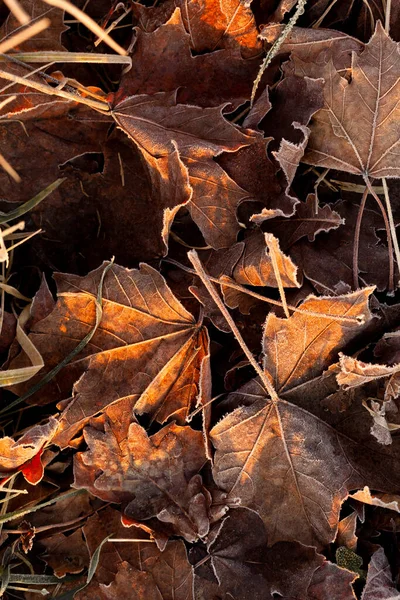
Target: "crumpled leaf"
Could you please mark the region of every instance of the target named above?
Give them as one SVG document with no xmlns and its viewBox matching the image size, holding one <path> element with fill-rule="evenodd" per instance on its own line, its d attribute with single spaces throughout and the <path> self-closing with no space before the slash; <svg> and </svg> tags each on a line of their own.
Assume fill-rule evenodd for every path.
<svg viewBox="0 0 400 600">
<path fill-rule="evenodd" d="M 139 564 L 132 567 L 132 560 L 120 562 L 115 579 L 108 585 L 93 582 L 83 591 L 77 594 L 77 600 L 119 600 L 124 597 L 134 600 L 158 600 L 162 598 L 166 600 L 193 600 L 193 577 L 192 568 L 188 562 L 185 547 L 182 541 L 171 541 L 162 553 L 150 544 L 143 544 L 139 552 Z"/>
<path fill-rule="evenodd" d="M 400 168 L 398 162 L 398 150 L 399 140 L 398 131 L 399 111 L 398 102 L 400 70 L 398 45 L 390 39 L 379 21 L 373 36 L 360 56 L 353 54 L 352 77 L 350 83 L 338 73 L 331 61 L 326 67 L 323 74 L 325 81 L 325 106 L 314 117 L 311 126 L 311 134 L 307 150 L 302 160 L 306 163 L 371 177 L 400 177 Z"/>
<path fill-rule="evenodd" d="M 395 584 L 392 579 L 391 570 L 383 548 L 381 548 L 375 552 L 371 558 L 368 570 L 366 584 L 361 597 L 362 600 L 396 600 L 400 599 L 400 593 L 397 589 Z"/>
<path fill-rule="evenodd" d="M 274 234 L 281 242 L 282 248 L 287 249 L 303 237 L 307 237 L 308 241 L 313 243 L 315 236 L 321 232 L 327 232 L 337 228 L 345 223 L 344 219 L 327 204 L 322 207 L 316 205 L 316 199 L 314 194 L 309 194 L 305 202 L 299 202 L 295 208 L 295 214 L 289 218 L 276 217 L 268 220 L 267 227 L 268 231 Z M 262 212 L 261 215 L 252 215 L 252 221 L 258 224 L 264 221 Z"/>
<path fill-rule="evenodd" d="M 57 429 L 58 423 L 54 417 L 50 417 L 47 423 L 43 425 L 35 425 L 29 429 L 16 441 L 12 438 L 7 436 L 0 438 L 0 477 L 6 477 L 17 471 L 21 471 L 28 482 L 37 484 L 43 476 L 43 467 L 40 460 L 40 453 L 44 446 L 52 440 Z"/>
<path fill-rule="evenodd" d="M 201 229 L 206 241 L 216 248 L 226 247 L 235 242 L 239 227 L 236 217 L 236 210 L 239 203 L 248 197 L 248 193 L 238 185 L 211 159 L 225 151 L 230 153 L 254 142 L 253 137 L 242 132 L 223 118 L 220 108 L 203 108 L 176 104 L 176 93 L 168 94 L 160 93 L 152 96 L 132 96 L 114 107 L 113 114 L 116 121 L 119 125 L 142 151 L 156 158 L 170 154 L 175 144 L 181 158 L 188 169 L 193 195 L 188 205 L 192 217 Z"/>
<path fill-rule="evenodd" d="M 142 264 L 140 269 L 127 270 L 114 264 L 106 274 L 103 291 L 103 315 L 101 325 L 86 348 L 70 362 L 55 379 L 38 394 L 32 396 L 32 401 L 43 403 L 67 398 L 75 382 L 73 398 L 63 412 L 54 442 L 61 446 L 66 446 L 92 417 L 111 405 L 115 408 L 118 401 L 128 401 L 132 408 L 138 402 L 137 411 L 150 413 L 153 419 L 162 422 L 173 415 L 178 422 L 183 422 L 198 396 L 201 397 L 200 382 L 202 371 L 206 381 L 209 376 L 208 355 L 208 334 L 174 296 L 161 275 L 150 266 Z M 59 293 L 57 304 L 51 314 L 33 327 L 30 337 L 43 353 L 47 371 L 60 362 L 93 327 L 95 316 L 95 298 L 103 266 L 84 277 L 61 274 L 56 275 Z M 18 357 L 12 364 L 18 364 L 24 357 Z"/>
<path fill-rule="evenodd" d="M 339 357 L 340 371 L 337 376 L 338 383 L 346 389 L 348 389 L 359 386 L 378 379 L 388 377 L 400 371 L 400 365 L 395 365 L 389 366 L 381 364 L 366 363 L 360 360 L 345 355 L 341 353 Z"/>
<path fill-rule="evenodd" d="M 368 486 L 365 486 L 363 489 L 351 494 L 350 497 L 362 503 L 387 509 L 395 511 L 400 513 L 400 496 L 393 494 L 372 493 Z"/>
<path fill-rule="evenodd" d="M 202 433 L 195 431 L 189 427 L 181 427 L 174 424 L 167 425 L 157 433 L 149 437 L 140 425 L 133 423 L 129 426 L 127 437 L 119 441 L 113 430 L 113 423 L 106 423 L 104 433 L 94 428 L 85 428 L 84 434 L 89 450 L 75 456 L 75 480 L 74 487 L 90 489 L 91 493 L 109 502 L 125 503 L 124 514 L 139 521 L 144 521 L 156 517 L 161 521 L 172 525 L 175 531 L 189 541 L 205 536 L 209 531 L 208 506 L 209 500 L 207 492 L 203 492 L 200 478 L 197 474 L 206 461 Z"/>
</svg>

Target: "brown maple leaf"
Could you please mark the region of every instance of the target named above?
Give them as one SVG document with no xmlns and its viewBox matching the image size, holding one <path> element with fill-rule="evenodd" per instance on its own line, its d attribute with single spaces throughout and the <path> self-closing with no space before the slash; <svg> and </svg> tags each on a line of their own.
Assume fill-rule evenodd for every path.
<svg viewBox="0 0 400 600">
<path fill-rule="evenodd" d="M 327 63 L 322 75 L 325 79 L 325 106 L 314 117 L 311 126 L 311 134 L 307 150 L 303 159 L 306 163 L 376 178 L 387 177 L 400 177 L 400 168 L 398 156 L 399 138 L 399 117 L 400 113 L 398 98 L 400 91 L 400 65 L 398 44 L 393 42 L 378 21 L 373 37 L 360 55 L 353 54 L 350 82 L 337 72 L 332 62 Z"/>
<path fill-rule="evenodd" d="M 162 276 L 150 266 L 142 264 L 139 270 L 130 270 L 114 265 L 107 273 L 104 282 L 102 323 L 85 349 L 71 361 L 59 376 L 38 394 L 32 397 L 32 401 L 43 403 L 67 398 L 75 382 L 84 374 L 74 388 L 73 398 L 62 414 L 55 442 L 64 447 L 89 419 L 117 402 L 128 402 L 131 408 L 137 403 L 137 411 L 150 413 L 153 419 L 163 422 L 172 416 L 179 422 L 184 421 L 198 395 L 206 392 L 206 386 L 199 387 L 201 377 L 209 378 L 207 332 L 173 295 Z M 55 308 L 48 317 L 35 325 L 30 335 L 43 353 L 47 372 L 68 355 L 93 327 L 95 320 L 95 299 L 103 266 L 84 277 L 56 274 L 59 296 Z M 22 356 L 15 360 L 15 364 L 25 360 Z"/>
<path fill-rule="evenodd" d="M 322 399 L 328 394 L 317 378 L 329 365 L 340 347 L 357 334 L 358 324 L 346 324 L 316 316 L 323 309 L 327 313 L 370 318 L 367 302 L 372 288 L 340 297 L 308 299 L 301 305 L 316 314 L 308 316 L 298 313 L 285 320 L 269 314 L 264 331 L 264 364 L 280 396 L 284 395 L 289 400 L 267 401 L 261 384 L 254 380 L 232 396 L 233 406 L 240 406 L 220 421 L 209 433 L 215 449 L 214 478 L 231 500 L 240 499 L 242 504 L 258 512 L 265 523 L 270 544 L 282 540 L 296 540 L 306 544 L 326 544 L 335 537 L 340 505 L 350 489 L 375 478 L 370 455 L 360 451 L 358 443 L 374 444 L 368 430 L 368 424 L 364 419 L 362 432 L 359 421 L 349 420 L 348 413 L 325 414 L 319 401 L 307 392 L 308 381 L 315 381 L 318 398 Z M 375 487 L 387 490 L 399 485 L 384 474 Z M 387 455 L 392 475 L 396 467 L 396 450 L 392 449 Z M 352 405 L 352 410 L 360 412 L 360 401 Z M 375 447 L 375 459 L 377 465 L 382 458 Z"/>
<path fill-rule="evenodd" d="M 132 68 L 123 76 L 118 90 L 115 95 L 114 104 L 130 96 L 137 94 L 154 94 L 158 92 L 171 92 L 178 89 L 178 101 L 182 103 L 195 104 L 199 106 L 219 106 L 227 102 L 233 110 L 250 98 L 252 83 L 259 67 L 259 58 L 244 59 L 239 47 L 228 47 L 214 52 L 202 53 L 193 57 L 191 49 L 191 35 L 186 31 L 181 11 L 178 6 L 167 21 L 151 33 L 146 33 L 138 29 L 133 52 Z M 215 30 L 210 33 L 215 40 Z M 235 2 L 237 8 L 239 9 L 239 2 Z M 233 39 L 231 34 L 226 40 Z M 186 4 L 190 7 L 192 3 L 181 3 Z"/>
<path fill-rule="evenodd" d="M 149 437 L 140 425 L 132 422 L 124 439 L 120 440 L 114 433 L 112 423 L 106 423 L 104 433 L 96 429 L 86 427 L 83 434 L 90 450 L 76 454 L 75 487 L 89 489 L 95 495 L 109 502 L 124 503 L 124 514 L 138 521 L 145 521 L 155 517 L 171 526 L 174 531 L 189 541 L 205 536 L 209 529 L 208 506 L 210 502 L 209 494 L 202 489 L 201 478 L 197 475 L 206 460 L 202 433 L 187 426 L 181 427 L 174 424 L 167 425 L 157 433 Z"/>
<path fill-rule="evenodd" d="M 217 531 L 213 533 L 207 547 L 208 555 L 203 556 L 200 548 L 193 548 L 190 557 L 192 562 L 196 561 L 194 586 L 197 596 L 202 599 L 231 598 L 242 600 L 249 598 L 256 600 L 272 600 L 277 594 L 284 599 L 301 598 L 308 600 L 324 600 L 329 597 L 338 600 L 354 600 L 351 584 L 355 575 L 327 561 L 313 549 L 297 543 L 277 543 L 272 548 L 268 547 L 265 529 L 261 520 L 257 514 L 245 509 L 232 509 Z"/>
<path fill-rule="evenodd" d="M 339 350 L 357 334 L 361 322 L 367 322 L 372 318 L 368 306 L 368 299 L 374 288 L 367 288 L 347 295 L 332 297 L 320 297 L 310 296 L 301 305 L 302 309 L 312 312 L 313 316 L 295 312 L 289 319 L 282 319 L 273 314 L 268 315 L 265 325 L 263 342 L 264 358 L 264 369 L 270 376 L 279 395 L 321 374 L 331 363 L 336 356 Z M 317 316 L 325 313 L 339 316 L 358 317 L 359 321 L 346 323 L 334 320 L 326 319 Z"/>
<path fill-rule="evenodd" d="M 188 203 L 188 207 L 194 220 L 200 228 L 207 242 L 216 248 L 229 246 L 235 241 L 239 227 L 236 216 L 236 210 L 239 204 L 250 195 L 239 187 L 212 158 L 224 152 L 233 152 L 254 142 L 253 137 L 241 131 L 224 119 L 220 108 L 203 108 L 176 104 L 176 94 L 159 93 L 152 96 L 133 96 L 114 107 L 113 112 L 114 119 L 144 154 L 156 158 L 171 154 L 175 146 L 188 171 L 189 179 L 193 194 Z"/>
<path fill-rule="evenodd" d="M 158 549 L 150 548 L 151 544 L 143 545 L 138 554 L 140 560 L 137 566 L 132 566 L 132 560 L 120 562 L 115 579 L 108 585 L 101 583 L 93 582 L 84 590 L 76 595 L 77 600 L 119 600 L 124 597 L 130 600 L 158 600 L 162 598 L 166 600 L 194 600 L 193 593 L 193 573 L 192 568 L 187 559 L 186 550 L 182 541 L 175 540 L 170 542 L 162 554 Z"/>
</svg>

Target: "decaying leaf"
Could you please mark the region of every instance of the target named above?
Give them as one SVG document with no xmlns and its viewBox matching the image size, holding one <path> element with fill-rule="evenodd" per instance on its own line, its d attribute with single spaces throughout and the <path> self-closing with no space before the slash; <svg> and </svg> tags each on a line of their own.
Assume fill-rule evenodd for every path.
<svg viewBox="0 0 400 600">
<path fill-rule="evenodd" d="M 366 584 L 362 594 L 362 600 L 398 600 L 400 597 L 400 593 L 397 589 L 392 579 L 391 570 L 383 548 L 381 548 L 373 554 L 368 570 Z"/>
<path fill-rule="evenodd" d="M 10 437 L 4 437 L 0 439 L 0 477 L 7 477 L 17 471 L 21 471 L 28 482 L 33 483 L 38 483 L 43 476 L 43 467 L 40 458 L 43 447 L 51 441 L 57 429 L 58 422 L 55 418 L 51 417 L 45 425 L 36 425 L 29 429 L 16 441 Z"/>
<path fill-rule="evenodd" d="M 172 526 L 172 529 L 190 541 L 206 535 L 209 529 L 208 508 L 211 502 L 208 492 L 202 489 L 201 478 L 198 474 L 206 460 L 202 435 L 189 427 L 182 427 L 172 424 L 165 427 L 151 437 L 135 422 L 130 425 L 126 438 L 119 440 L 119 436 L 114 433 L 112 423 L 106 423 L 104 433 L 93 428 L 85 428 L 84 433 L 89 450 L 76 456 L 75 487 L 90 489 L 93 494 L 109 502 L 124 503 L 124 514 L 138 521 L 145 521 L 154 517 Z"/>
</svg>

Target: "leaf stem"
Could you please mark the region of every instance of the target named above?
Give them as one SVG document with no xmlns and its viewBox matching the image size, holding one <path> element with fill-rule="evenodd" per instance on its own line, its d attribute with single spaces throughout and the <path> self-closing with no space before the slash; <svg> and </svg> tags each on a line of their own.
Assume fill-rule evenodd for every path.
<svg viewBox="0 0 400 600">
<path fill-rule="evenodd" d="M 277 402 L 279 399 L 277 393 L 268 376 L 262 369 L 254 357 L 252 353 L 246 344 L 240 332 L 226 307 L 220 297 L 215 287 L 211 281 L 202 264 L 199 259 L 197 252 L 194 250 L 188 251 L 188 257 L 199 277 L 224 317 L 241 348 L 256 372 L 273 402 Z"/>
<path fill-rule="evenodd" d="M 393 244 L 397 263 L 399 271 L 400 273 L 400 251 L 396 231 L 396 227 L 394 221 L 390 200 L 388 188 L 387 183 L 385 178 L 382 178 L 383 188 L 386 206 L 389 222 Z M 400 284 L 400 282 L 398 282 L 398 287 Z"/>
<path fill-rule="evenodd" d="M 208 277 L 211 281 L 220 285 L 228 287 L 253 297 L 260 301 L 284 308 L 282 302 L 259 294 L 229 279 L 218 278 L 208 275 Z M 323 313 L 314 313 L 313 311 L 305 310 L 289 304 L 287 306 L 289 310 L 303 314 L 320 318 L 324 318 L 341 322 L 354 323 L 362 323 L 363 321 L 359 317 L 345 316 Z M 198 275 L 197 271 L 186 266 L 171 258 L 164 258 L 163 261 L 176 266 L 188 273 L 199 276 Z"/>
<path fill-rule="evenodd" d="M 368 187 L 365 187 L 360 206 L 358 211 L 356 225 L 354 234 L 353 255 L 353 277 L 354 289 L 357 290 L 358 288 L 358 281 L 359 269 L 358 264 L 360 235 L 362 218 L 364 211 L 368 194 Z"/>
<path fill-rule="evenodd" d="M 394 283 L 394 271 L 393 250 L 392 235 L 390 225 L 387 214 L 385 208 L 380 199 L 373 188 L 368 177 L 369 176 L 364 176 L 364 180 L 367 186 L 369 191 L 376 201 L 381 211 L 383 219 L 385 224 L 387 239 L 389 260 L 389 274 L 388 293 L 393 294 L 395 288 Z"/>
</svg>

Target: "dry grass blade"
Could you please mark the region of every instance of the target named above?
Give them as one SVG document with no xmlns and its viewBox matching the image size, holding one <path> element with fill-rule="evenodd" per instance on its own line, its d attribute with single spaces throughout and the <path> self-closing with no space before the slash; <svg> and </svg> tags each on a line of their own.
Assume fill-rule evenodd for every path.
<svg viewBox="0 0 400 600">
<path fill-rule="evenodd" d="M 67 0 L 43 0 L 49 5 L 64 10 L 80 21 L 85 26 L 96 35 L 105 43 L 116 52 L 121 55 L 124 56 L 128 54 L 126 50 L 124 49 L 116 42 L 91 18 L 82 11 Z"/>
<path fill-rule="evenodd" d="M 9 162 L 6 160 L 4 156 L 0 153 L 0 166 L 13 178 L 16 183 L 20 183 L 21 179 L 19 175 Z"/>
<path fill-rule="evenodd" d="M 22 24 L 20 25 L 25 25 L 29 23 L 30 21 L 30 17 L 26 12 L 21 6 L 17 0 L 4 0 L 5 3 L 18 21 Z"/>
<path fill-rule="evenodd" d="M 4 213 L 0 211 L 0 225 L 20 217 L 28 212 L 34 208 L 54 191 L 65 181 L 65 178 L 59 178 L 44 189 L 31 199 L 26 202 L 20 206 L 16 209 L 8 213 Z"/>
<path fill-rule="evenodd" d="M 96 110 L 103 112 L 109 112 L 109 107 L 107 103 L 93 100 L 65 91 L 61 89 L 53 88 L 49 86 L 38 82 L 34 82 L 22 77 L 0 70 L 0 78 L 2 78 L 34 89 L 45 94 L 61 97 L 67 100 L 84 104 Z"/>
<path fill-rule="evenodd" d="M 7 371 L 0 372 L 0 387 L 3 387 L 16 384 L 21 383 L 30 379 L 39 372 L 44 365 L 44 363 L 41 355 L 25 332 L 23 328 L 29 317 L 29 305 L 22 312 L 17 321 L 16 338 L 21 347 L 31 361 L 31 366 L 7 370 Z"/>
<path fill-rule="evenodd" d="M 271 234 L 265 232 L 265 241 L 268 248 L 274 272 L 275 277 L 277 281 L 282 304 L 286 317 L 289 318 L 290 316 L 286 300 L 286 298 L 281 275 L 278 263 L 278 259 L 280 251 L 279 247 L 279 243 L 277 238 Z"/>
<path fill-rule="evenodd" d="M 5 62 L 8 60 L 16 59 L 28 63 L 43 63 L 48 62 L 55 63 L 60 62 L 64 63 L 105 64 L 124 64 L 131 65 L 132 59 L 128 56 L 115 55 L 100 53 L 78 52 L 36 51 L 38 52 L 25 52 L 8 55 L 0 56 L 0 62 Z"/>
<path fill-rule="evenodd" d="M 104 269 L 99 283 L 96 301 L 96 320 L 94 326 L 69 355 L 64 358 L 57 366 L 48 373 L 35 385 L 27 391 L 24 395 L 7 405 L 4 409 L 0 410 L 0 414 L 7 412 L 23 402 L 35 393 L 55 377 L 61 369 L 69 363 L 91 340 L 100 324 L 102 317 L 102 303 L 103 285 L 105 276 L 114 263 L 113 264 L 113 259 Z M 11 385 L 11 383 L 5 383 L 2 385 Z M 31 357 L 24 347 L 24 349 L 30 358 Z M 16 380 L 12 383 L 18 383 Z M 27 337 L 24 331 L 23 334 Z"/>
<path fill-rule="evenodd" d="M 292 30 L 298 19 L 304 12 L 307 0 L 298 0 L 296 11 L 290 19 L 279 37 L 273 44 L 266 56 L 254 81 L 251 95 L 250 106 L 253 106 L 256 93 L 262 77 L 267 68 Z"/>
<path fill-rule="evenodd" d="M 218 278 L 208 275 L 210 281 L 218 284 L 238 291 L 253 297 L 258 300 L 283 308 L 282 302 L 262 295 L 249 289 L 242 285 L 237 283 L 226 276 L 222 276 Z M 355 322 L 362 323 L 361 318 L 356 317 L 340 315 L 317 313 L 308 310 L 304 310 L 299 307 L 287 304 L 287 306 L 291 311 L 309 315 L 340 322 L 355 323 Z M 197 271 L 189 268 L 175 260 L 168 258 L 163 260 L 168 263 L 172 264 L 185 271 L 192 274 L 197 275 Z"/>
<path fill-rule="evenodd" d="M 7 39 L 0 43 L 0 53 L 4 53 L 28 40 L 44 30 L 48 28 L 51 23 L 49 19 L 43 18 L 22 31 Z"/>
</svg>

